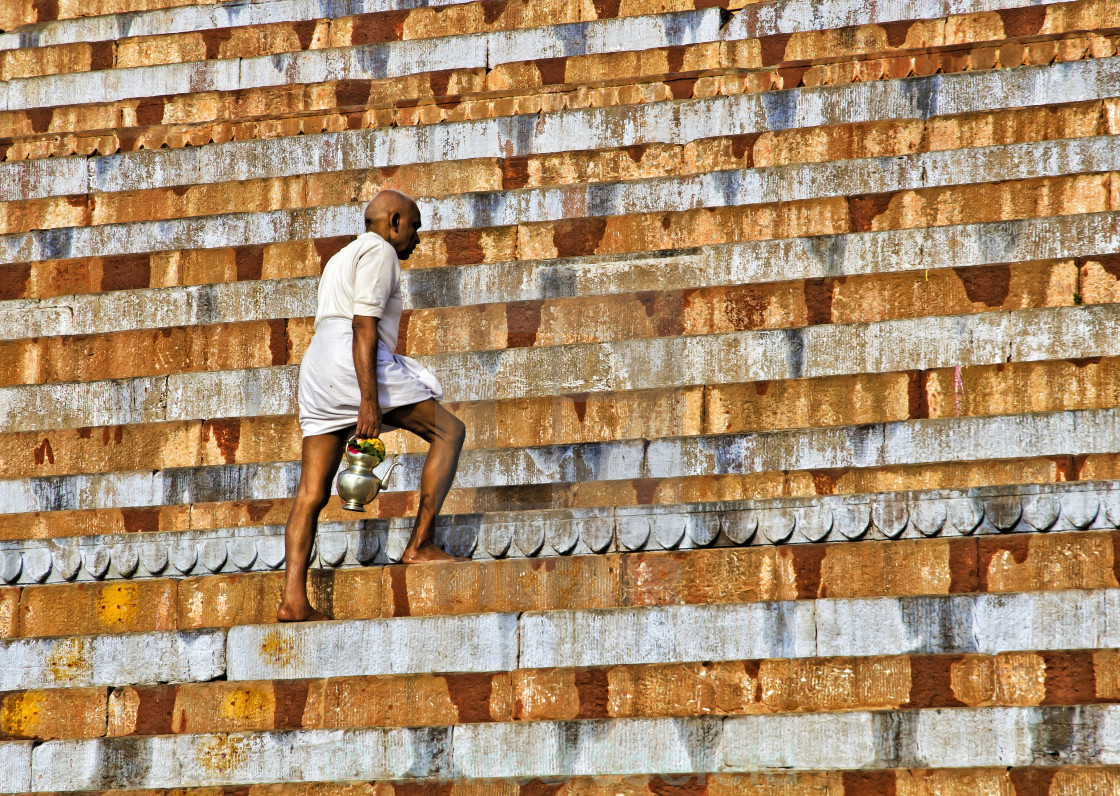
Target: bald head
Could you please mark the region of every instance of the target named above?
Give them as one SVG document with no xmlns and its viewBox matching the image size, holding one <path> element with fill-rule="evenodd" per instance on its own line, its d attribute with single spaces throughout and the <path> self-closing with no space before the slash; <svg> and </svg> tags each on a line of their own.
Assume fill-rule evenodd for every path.
<svg viewBox="0 0 1120 796">
<path fill-rule="evenodd" d="M 421 225 L 420 212 L 414 200 L 405 194 L 395 190 L 381 190 L 368 204 L 365 211 L 365 223 L 366 231 L 376 233 L 392 245 L 401 260 L 407 260 L 419 241 L 418 232 Z"/>
</svg>

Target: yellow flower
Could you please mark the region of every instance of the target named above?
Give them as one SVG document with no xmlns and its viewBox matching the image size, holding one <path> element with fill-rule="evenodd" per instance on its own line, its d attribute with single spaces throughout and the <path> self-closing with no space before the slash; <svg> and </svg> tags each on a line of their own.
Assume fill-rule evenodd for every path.
<svg viewBox="0 0 1120 796">
<path fill-rule="evenodd" d="M 351 450 L 355 450 L 364 454 L 373 456 L 379 463 L 385 459 L 386 451 L 384 444 L 378 437 L 371 438 L 355 438 L 354 442 L 349 446 Z"/>
</svg>

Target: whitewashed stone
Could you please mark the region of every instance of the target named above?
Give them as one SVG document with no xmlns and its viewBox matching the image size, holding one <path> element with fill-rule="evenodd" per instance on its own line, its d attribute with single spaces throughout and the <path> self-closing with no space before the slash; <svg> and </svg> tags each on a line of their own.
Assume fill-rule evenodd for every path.
<svg viewBox="0 0 1120 796">
<path fill-rule="evenodd" d="M 933 19 L 949 16 L 1023 7 L 1023 0 L 903 0 L 899 2 L 885 2 L 867 3 L 860 0 L 836 0 L 823 4 L 808 0 L 787 0 L 783 2 L 770 2 L 747 5 L 725 27 L 722 38 L 729 40 L 747 39 L 778 34 L 847 27 L 895 21 Z"/>
<path fill-rule="evenodd" d="M 32 756 L 33 741 L 6 741 L 0 743 L 0 771 L 3 775 L 0 779 L 0 793 L 9 794 L 17 794 L 29 792 L 31 788 Z"/>
<path fill-rule="evenodd" d="M 435 779 L 531 779 L 578 776 L 674 775 L 756 771 L 765 776 L 800 771 L 918 768 L 1021 767 L 1052 764 L 1109 765 L 1118 757 L 1120 710 L 1112 704 L 1077 707 L 1024 707 L 875 712 L 867 711 L 678 719 L 630 719 L 488 723 L 426 728 L 327 730 L 164 736 L 45 742 L 33 750 L 33 789 L 37 790 L 238 785 L 255 783 Z"/>
<path fill-rule="evenodd" d="M 189 32 L 324 19 L 335 19 L 345 16 L 413 8 L 418 6 L 437 8 L 459 4 L 468 0 L 423 0 L 421 5 L 412 0 L 268 0 L 249 2 L 243 1 L 211 5 L 181 6 L 57 20 L 19 28 L 0 35 L 0 50 L 50 46 L 62 44 L 114 40 L 128 37 L 157 36 Z"/>
<path fill-rule="evenodd" d="M 1061 511 L 1061 503 L 1054 495 L 1043 494 L 1026 497 L 1022 501 L 1022 519 L 1037 531 L 1048 531 L 1057 521 Z"/>
<path fill-rule="evenodd" d="M 720 742 L 720 764 L 725 771 L 746 771 L 777 769 L 796 770 L 877 768 L 877 739 L 874 731 L 873 714 L 864 712 L 739 717 L 725 721 Z"/>
<path fill-rule="evenodd" d="M 1013 708 L 991 708 L 981 711 L 970 711 L 957 709 L 919 711 L 917 715 L 916 754 L 918 761 L 935 760 L 939 766 L 966 768 L 970 767 L 1023 765 L 1023 761 L 1033 761 L 1031 722 L 1026 721 L 1023 710 Z"/>
<path fill-rule="evenodd" d="M 18 580 L 23 570 L 23 563 L 22 556 L 18 550 L 7 550 L 0 554 L 0 578 L 8 583 L 13 583 Z"/>
<path fill-rule="evenodd" d="M 775 544 L 786 542 L 793 534 L 797 521 L 797 512 L 787 509 L 774 509 L 758 511 L 755 516 L 762 534 L 770 543 Z"/>
<path fill-rule="evenodd" d="M 977 595 L 972 608 L 973 622 L 972 632 L 978 652 L 993 653 L 999 651 L 1062 648 L 1073 649 L 1091 649 L 1111 646 L 1120 636 L 1120 616 L 1115 612 L 1119 606 L 1113 603 L 1111 590 L 1066 590 L 1056 591 Z"/>
<path fill-rule="evenodd" d="M 191 631 L 187 632 L 156 632 L 83 637 L 0 640 L 0 690 L 66 687 L 119 685 L 161 682 L 195 682 L 213 679 L 225 673 L 225 633 L 216 631 Z"/>
<path fill-rule="evenodd" d="M 1120 249 L 1120 213 L 1110 212 L 970 225 L 894 230 L 704 246 L 672 257 L 602 256 L 410 270 L 402 273 L 402 290 L 407 307 L 422 309 L 450 304 L 461 305 L 756 283 L 949 267 L 960 268 L 1003 262 L 1060 259 L 1115 253 Z M 18 339 L 192 325 L 314 316 L 318 279 L 309 277 L 73 295 L 40 300 L 19 299 L 0 302 L 0 339 Z"/>
<path fill-rule="evenodd" d="M 584 207 L 588 216 L 741 206 L 847 195 L 852 192 L 873 193 L 1120 170 L 1120 157 L 1111 135 L 927 152 L 907 155 L 756 168 L 618 182 L 605 182 L 482 193 L 462 193 L 443 198 L 417 198 L 427 228 L 441 230 L 561 220 L 572 216 L 571 207 Z M 32 231 L 0 237 L 0 263 L 57 256 L 100 256 L 122 252 L 113 248 L 119 243 L 129 252 L 164 251 L 172 241 L 191 241 L 195 247 L 208 238 L 228 246 L 242 244 L 242 236 L 229 229 L 232 221 L 247 232 L 259 226 L 264 219 L 287 215 L 285 227 L 334 227 L 344 219 L 349 219 L 348 233 L 360 231 L 361 202 L 281 211 L 243 213 Z M 55 240 L 63 240 L 69 251 L 54 253 Z"/>
<path fill-rule="evenodd" d="M 490 67 L 502 63 L 589 53 L 647 49 L 718 40 L 721 19 L 719 9 L 660 14 L 645 18 L 628 18 L 561 24 L 549 27 L 388 42 L 341 48 L 316 49 L 254 57 L 164 64 L 106 71 L 59 74 L 8 80 L 6 110 L 53 106 L 61 96 L 82 97 L 85 102 L 114 102 L 126 99 L 210 91 L 224 91 L 336 80 L 379 79 L 433 71 Z"/>
<path fill-rule="evenodd" d="M 426 223 L 434 229 L 484 227 L 559 220 L 570 217 L 572 207 L 587 208 L 587 215 L 609 215 L 776 203 L 859 193 L 877 193 L 1004 180 L 1028 179 L 1066 174 L 1120 169 L 1120 157 L 1112 135 L 1073 139 L 925 152 L 899 156 L 843 160 L 654 178 L 623 182 L 592 182 L 508 191 L 458 194 L 419 202 Z"/>
<path fill-rule="evenodd" d="M 229 629 L 227 676 L 231 679 L 277 679 L 436 672 L 492 671 L 514 668 L 517 658 L 517 616 L 510 614 L 477 615 L 336 622 L 277 626 L 239 626 Z"/>
<path fill-rule="evenodd" d="M 75 790 L 104 787 L 182 787 L 215 785 L 372 779 L 400 779 L 445 776 L 450 773 L 450 730 L 446 728 L 397 728 L 165 736 L 42 743 L 34 752 L 33 780 L 36 791 Z"/>
<path fill-rule="evenodd" d="M 1081 529 L 1088 527 L 1098 515 L 1100 508 L 1100 503 L 1097 495 L 1086 493 L 1079 493 L 1063 496 L 1062 503 L 1062 512 L 1067 521 L 1076 528 Z"/>
<path fill-rule="evenodd" d="M 508 778 L 566 776 L 594 776 L 608 771 L 615 775 L 642 774 L 653 771 L 665 774 L 681 774 L 714 770 L 712 757 L 720 741 L 720 722 L 708 719 L 632 719 L 623 721 L 539 722 L 492 723 L 456 726 L 454 730 L 454 761 L 457 775 L 464 778 Z"/>
<path fill-rule="evenodd" d="M 813 607 L 811 602 L 777 602 L 761 604 L 680 606 L 602 611 L 556 611 L 545 613 L 527 613 L 522 616 L 520 667 L 601 666 L 672 661 L 726 660 L 777 657 L 802 657 L 813 654 L 814 642 Z"/>
<path fill-rule="evenodd" d="M 196 148 L 123 153 L 91 159 L 89 190 L 94 192 L 144 189 L 194 183 L 285 176 L 353 168 L 371 168 L 412 163 L 487 157 L 509 157 L 660 142 L 683 143 L 698 139 L 782 129 L 972 113 L 996 109 L 1105 99 L 1120 94 L 1120 58 L 1102 58 L 1010 69 L 975 71 L 944 75 L 628 106 L 569 110 L 552 113 L 388 129 L 353 131 L 259 141 L 241 141 Z M 28 165 L 24 198 L 51 195 L 50 173 Z M 283 231 L 260 227 L 257 242 L 273 241 Z"/>
<path fill-rule="evenodd" d="M 456 483 L 462 488 L 482 488 L 513 484 L 571 483 L 656 477 L 665 478 L 840 467 L 873 467 L 1085 453 L 1120 452 L 1120 408 L 1017 415 L 902 421 L 876 425 L 658 439 L 648 444 L 629 440 L 521 449 L 471 450 L 462 455 Z M 273 463 L 265 465 L 219 465 L 142 473 L 163 494 L 161 505 L 284 498 L 294 493 L 300 476 L 298 463 Z M 0 506 L 0 514 L 87 507 L 71 494 L 69 475 L 47 479 L 18 479 L 12 491 L 24 499 Z M 757 516 L 765 538 L 772 543 L 788 542 L 796 526 L 797 512 L 786 507 L 765 507 Z M 886 538 L 897 538 L 906 531 L 908 514 L 905 502 L 874 501 L 872 511 L 877 530 Z M 126 492 L 116 488 L 118 480 L 129 481 L 133 473 L 73 476 L 81 484 L 104 485 L 97 508 L 112 508 L 131 505 Z M 620 540 L 630 550 L 646 545 L 652 528 L 647 517 L 620 515 Z M 418 489 L 423 453 L 398 456 L 403 471 L 386 491 L 398 492 Z M 514 527 L 491 527 L 483 534 L 482 547 L 494 558 L 509 551 Z M 182 573 L 190 572 L 197 561 L 197 540 L 176 541 L 170 552 L 172 564 Z M 999 498 L 1001 502 L 1018 505 L 1018 495 Z M 43 480 L 57 489 L 44 495 Z M 0 481 L 0 492 L 10 482 Z"/>
<path fill-rule="evenodd" d="M 616 535 L 621 545 L 626 549 L 631 551 L 642 549 L 648 542 L 651 530 L 650 519 L 644 516 L 619 516 L 616 522 Z"/>
<path fill-rule="evenodd" d="M 977 529 L 984 518 L 984 505 L 975 499 L 962 498 L 948 501 L 947 510 L 947 520 L 952 530 L 961 535 L 969 535 Z"/>
</svg>

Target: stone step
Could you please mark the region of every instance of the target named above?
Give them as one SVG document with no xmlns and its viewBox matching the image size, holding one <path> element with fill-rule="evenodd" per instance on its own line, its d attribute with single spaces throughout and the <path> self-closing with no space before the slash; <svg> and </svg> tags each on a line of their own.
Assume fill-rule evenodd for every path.
<svg viewBox="0 0 1120 796">
<path fill-rule="evenodd" d="M 404 779 L 452 780 L 482 778 L 590 777 L 715 772 L 800 772 L 855 769 L 1013 767 L 1060 764 L 1086 766 L 1111 764 L 1119 742 L 1115 726 L 1120 708 L 1099 705 L 1079 707 L 1023 707 L 681 719 L 630 719 L 459 725 L 455 728 L 315 730 L 46 742 L 32 749 L 29 743 L 14 745 L 24 756 L 15 770 L 26 776 L 8 789 L 65 790 L 112 787 L 168 787 L 314 781 Z M 960 744 L 962 736 L 977 739 L 976 743 Z M 107 768 L 105 760 L 120 761 Z"/>
<path fill-rule="evenodd" d="M 435 230 L 421 234 L 414 268 L 591 255 L 621 255 L 738 242 L 824 236 L 875 230 L 895 230 L 1107 212 L 1117 209 L 1107 188 L 1115 172 L 1076 172 L 1012 180 L 995 186 L 983 182 L 909 189 L 857 197 L 828 197 L 767 204 L 728 205 L 680 210 L 669 209 L 605 217 L 585 216 L 496 227 Z M 0 257 L 16 264 L 78 256 L 103 257 L 146 254 L 183 248 L 240 246 L 330 240 L 327 250 L 359 228 L 364 203 L 252 213 L 232 213 L 161 222 L 154 221 L 52 229 L 0 237 Z M 12 269 L 17 286 L 31 268 Z M 159 239 L 161 228 L 169 238 Z"/>
<path fill-rule="evenodd" d="M 338 620 L 535 610 L 598 609 L 627 606 L 826 597 L 863 597 L 1009 591 L 1108 588 L 1117 586 L 1115 493 L 1085 491 L 1017 495 L 1005 488 L 999 497 L 901 501 L 882 498 L 869 503 L 833 501 L 758 501 L 759 509 L 707 504 L 655 511 L 575 512 L 576 518 L 529 517 L 536 534 L 499 524 L 506 514 L 472 526 L 468 518 L 440 526 L 447 547 L 475 556 L 474 562 L 442 567 L 368 566 L 397 561 L 408 533 L 401 522 L 387 530 L 384 522 L 344 535 L 328 526 L 320 538 L 311 583 L 316 606 Z M 100 538 L 64 540 L 54 545 L 0 543 L 4 579 L 25 586 L 0 590 L 1 636 L 31 637 L 187 629 L 273 622 L 281 593 L 283 554 L 279 527 L 270 536 L 216 532 L 127 541 L 108 549 Z M 257 562 L 238 557 L 245 539 L 256 543 Z M 1049 521 L 1050 536 L 1036 536 Z M 711 584 L 713 571 L 726 580 Z M 571 549 L 558 558 L 556 547 Z M 52 557 L 35 555 L 46 548 Z"/>
<path fill-rule="evenodd" d="M 888 80 L 667 102 L 580 109 L 444 124 L 358 130 L 254 141 L 236 141 L 186 149 L 157 149 L 87 158 L 48 158 L 0 164 L 7 190 L 0 188 L 0 199 L 30 199 L 44 196 L 110 192 L 338 171 L 486 157 L 516 157 L 657 143 L 683 143 L 720 136 L 747 135 L 787 129 L 902 119 L 921 119 L 1015 108 L 1100 100 L 1116 97 L 1120 58 L 1109 57 L 1055 64 Z"/>
<path fill-rule="evenodd" d="M 678 478 L 512 485 L 475 489 L 452 488 L 442 511 L 447 515 L 506 511 L 579 510 L 615 506 L 641 506 L 719 500 L 766 499 L 779 496 L 810 497 L 820 494 L 851 494 L 937 488 L 966 489 L 1023 484 L 1046 484 L 1080 480 L 1111 480 L 1120 478 L 1120 454 L 1066 454 L 1062 455 L 930 463 L 906 466 L 817 470 L 803 469 L 759 473 L 691 476 Z M 285 523 L 291 508 L 291 497 L 279 499 L 183 504 L 158 507 L 108 508 L 5 515 L 0 531 L 5 539 L 51 538 L 137 532 L 172 532 L 232 527 L 255 527 Z M 366 510 L 372 517 L 397 518 L 416 514 L 416 492 L 382 493 Z M 353 522 L 353 515 L 336 502 L 329 502 L 321 517 L 323 522 Z"/>
<path fill-rule="evenodd" d="M 975 707 L 1068 706 L 1115 703 L 1120 697 L 1114 686 L 1120 659 L 1115 649 L 1075 651 L 746 660 L 457 674 L 430 674 L 197 683 L 171 685 L 46 689 L 0 693 L 0 704 L 6 715 L 3 740 L 72 740 L 85 738 L 386 727 L 430 727 L 485 723 L 722 716 Z"/>
<path fill-rule="evenodd" d="M 552 84 L 517 92 L 468 92 L 465 86 L 492 81 L 503 85 L 521 80 L 498 72 L 523 72 L 528 66 L 436 73 L 438 88 L 447 74 L 460 92 L 451 99 L 433 94 L 428 74 L 380 81 L 344 81 L 293 87 L 278 95 L 273 91 L 228 92 L 220 96 L 221 111 L 203 112 L 192 94 L 134 100 L 118 105 L 88 105 L 42 111 L 0 112 L 0 133 L 13 143 L 0 143 L 10 161 L 148 149 L 172 149 L 238 140 L 269 139 L 351 129 L 407 127 L 428 124 L 618 104 L 619 94 L 653 100 L 738 94 L 795 86 L 839 85 L 849 82 L 848 70 L 857 69 L 861 81 L 887 79 L 912 73 L 926 76 L 942 69 L 952 72 L 988 70 L 997 54 L 1002 54 L 1007 68 L 1021 66 L 1024 52 L 1032 52 L 1032 64 L 1053 57 L 1063 62 L 1112 56 L 1120 37 L 1108 39 L 1073 32 L 1051 41 L 1013 40 L 996 47 L 983 45 L 946 48 L 918 55 L 867 57 L 848 65 L 841 61 L 750 70 L 708 68 L 707 63 L 717 61 L 719 45 L 696 45 L 683 49 L 688 72 L 655 77 L 611 73 L 614 79 Z M 613 56 L 584 56 L 569 60 L 569 71 L 599 75 L 611 69 Z M 642 52 L 641 61 L 653 56 L 675 63 L 675 48 Z M 144 123 L 163 118 L 178 120 L 174 123 L 136 126 L 134 117 Z M 128 120 L 123 128 L 111 120 L 123 115 Z M 420 99 L 398 101 L 401 93 Z"/>
<path fill-rule="evenodd" d="M 955 368 L 655 390 L 547 397 L 449 405 L 468 428 L 465 449 L 493 451 L 544 445 L 602 443 L 618 439 L 650 439 L 715 434 L 778 432 L 796 429 L 842 427 L 925 418 L 971 417 L 1112 408 L 1120 357 L 1102 357 L 1093 361 L 1061 360 Z M 0 436 L 0 477 L 7 479 L 68 476 L 80 474 L 174 469 L 296 461 L 300 455 L 301 434 L 294 414 L 7 433 Z M 390 455 L 425 453 L 427 444 L 410 434 L 392 432 L 382 435 Z"/>
<path fill-rule="evenodd" d="M 982 767 L 958 769 L 917 768 L 808 772 L 773 770 L 738 773 L 564 777 L 561 783 L 552 777 L 462 780 L 381 780 L 365 783 L 270 784 L 266 792 L 278 796 L 300 796 L 308 792 L 362 796 L 437 796 L 451 787 L 461 796 L 510 796 L 556 790 L 566 795 L 607 790 L 618 796 L 685 796 L 696 792 L 720 795 L 746 793 L 757 796 L 866 796 L 870 793 L 929 794 L 980 794 L 984 796 L 1062 796 L 1072 793 L 1111 793 L 1120 788 L 1120 768 L 1113 766 L 1040 766 L 1032 767 Z M 237 796 L 240 786 L 221 788 L 145 789 L 146 796 Z M 112 796 L 132 796 L 129 791 L 97 791 Z"/>
<path fill-rule="evenodd" d="M 419 9 L 399 0 L 349 0 L 343 3 L 320 0 L 273 0 L 244 7 L 212 5 L 142 11 L 43 22 L 30 28 L 0 34 L 0 50 L 35 48 L 120 39 L 123 33 L 130 37 L 171 36 L 191 32 L 324 20 L 343 20 L 352 15 L 383 14 L 401 26 L 401 38 L 418 38 L 424 28 L 446 15 L 457 23 L 474 22 L 489 4 L 459 0 L 432 0 Z M 940 0 L 917 0 L 870 9 L 853 2 L 834 2 L 822 10 L 807 0 L 783 0 L 765 5 L 748 5 L 736 11 L 732 26 L 737 37 L 750 38 L 912 19 L 932 19 L 964 14 L 1021 9 L 1025 0 L 974 0 L 967 2 Z M 533 10 L 513 3 L 497 19 L 508 27 L 524 27 L 523 16 Z M 629 8 L 579 9 L 583 14 L 592 11 L 601 18 L 610 14 L 628 15 Z M 1053 16 L 1069 12 L 1063 6 L 1082 5 L 1066 2 L 1046 11 Z M 1027 14 L 1000 14 L 1011 26 Z M 440 7 L 446 9 L 434 16 L 425 10 Z M 554 14 L 572 13 L 571 9 L 560 6 Z M 1045 19 L 1037 29 L 1047 30 Z M 506 14 L 515 18 L 505 22 Z M 391 12 L 406 12 L 397 17 Z"/>
<path fill-rule="evenodd" d="M 1058 293 L 1053 286 L 1074 276 L 1089 284 L 1090 301 L 1080 292 L 1081 304 L 1117 303 L 1120 296 L 1112 296 L 1115 280 L 1096 260 L 1078 263 L 1062 260 L 980 268 L 962 275 L 958 269 L 931 272 L 780 284 L 644 292 L 609 296 L 412 311 L 400 321 L 406 333 L 398 338 L 396 352 L 413 357 L 616 342 L 659 338 L 675 332 L 691 337 L 752 330 L 801 328 L 809 324 L 869 323 L 923 317 L 935 306 L 941 316 L 958 316 L 991 312 L 994 307 L 1017 311 L 1071 306 L 1076 289 Z M 313 335 L 313 316 L 252 322 L 238 322 L 90 335 L 37 338 L 0 342 L 0 387 L 141 378 L 170 373 L 213 372 L 300 364 Z M 890 290 L 904 297 L 885 306 L 881 295 Z"/>
<path fill-rule="evenodd" d="M 212 4 L 215 0 L 140 0 L 93 0 L 89 2 L 77 3 L 65 0 L 59 5 L 38 6 L 31 0 L 16 0 L 4 6 L 3 29 L 8 30 L 38 23 L 48 23 L 56 20 L 81 18 L 86 15 L 97 16 L 133 13 L 139 11 L 148 11 L 154 8 L 180 8 L 187 6 Z"/>
<path fill-rule="evenodd" d="M 151 96 L 157 93 L 189 93 L 239 90 L 334 80 L 367 80 L 454 69 L 487 68 L 502 64 L 587 54 L 623 52 L 719 41 L 723 12 L 716 7 L 701 10 L 659 14 L 415 40 L 396 41 L 249 57 L 222 59 L 14 79 L 0 84 L 0 111 L 54 107 L 62 96 L 81 97 L 85 103 L 104 103 Z"/>
<path fill-rule="evenodd" d="M 547 669 L 772 658 L 800 658 L 1093 650 L 1117 646 L 1120 598 L 1116 589 L 1058 591 L 683 605 L 538 612 L 469 614 L 275 625 L 240 625 L 228 629 L 141 632 L 111 635 L 0 640 L 0 690 L 204 682 L 224 677 L 230 681 Z"/>
<path fill-rule="evenodd" d="M 938 280 L 940 271 L 1052 260 L 1107 257 L 1118 252 L 1120 213 L 1107 212 L 1000 222 L 850 233 L 841 235 L 721 244 L 681 251 L 534 260 L 403 270 L 402 279 L 403 302 L 413 312 L 448 307 L 600 296 L 629 293 L 768 284 L 793 280 L 846 279 L 883 274 L 921 274 Z M 314 314 L 317 277 L 298 277 L 79 294 L 43 299 L 15 299 L 0 302 L 0 341 L 68 335 L 91 335 L 147 329 L 306 317 Z M 254 258 L 263 266 L 267 256 L 260 245 L 248 250 L 233 250 L 231 259 Z M 306 269 L 318 273 L 320 257 L 312 248 Z"/>
<path fill-rule="evenodd" d="M 253 57 L 388 42 L 414 41 L 455 35 L 504 32 L 618 16 L 632 16 L 619 7 L 596 14 L 577 2 L 553 3 L 543 11 L 524 1 L 502 5 L 494 3 L 458 3 L 445 1 L 416 8 L 415 4 L 355 2 L 339 3 L 274 3 L 233 14 L 228 7 L 195 8 L 171 15 L 166 12 L 132 14 L 127 22 L 120 17 L 83 20 L 90 36 L 71 43 L 54 44 L 76 25 L 45 25 L 34 31 L 20 31 L 0 36 L 0 75 L 5 80 L 55 74 L 155 66 L 161 64 Z M 676 3 L 678 10 L 688 8 L 688 3 Z M 102 43 L 101 47 L 89 46 L 88 42 Z M 169 27 L 172 15 L 177 22 Z"/>
<path fill-rule="evenodd" d="M 1088 32 L 1086 28 L 1109 27 L 1107 0 L 1051 6 L 1061 10 L 1045 35 L 1006 39 L 995 15 L 944 19 L 935 25 L 914 21 L 904 39 L 912 38 L 919 49 L 883 49 L 884 30 L 876 24 L 837 30 L 822 38 L 818 33 L 645 50 L 640 56 L 586 55 L 440 72 L 436 82 L 414 76 L 376 80 L 333 80 L 290 87 L 278 98 L 275 90 L 255 89 L 208 93 L 204 111 L 192 94 L 164 95 L 113 103 L 24 111 L 0 111 L 0 132 L 19 141 L 8 156 L 15 160 L 67 154 L 184 146 L 248 138 L 320 133 L 324 129 L 403 126 L 576 107 L 619 104 L 618 86 L 630 86 L 621 93 L 664 99 L 836 83 L 991 68 L 1112 56 L 1117 40 Z M 1034 19 L 1010 23 L 1013 33 L 1033 31 Z M 857 58 L 855 76 L 845 59 Z M 946 39 L 955 44 L 923 46 Z M 213 99 L 220 100 L 222 110 L 214 110 Z"/>
<path fill-rule="evenodd" d="M 580 393 L 602 393 L 917 370 L 1117 355 L 1112 330 L 1119 314 L 1115 304 L 878 321 L 865 324 L 827 324 L 791 329 L 766 330 L 447 354 L 420 358 L 440 378 L 446 401 L 494 401 Z M 192 372 L 114 381 L 51 383 L 0 388 L 0 418 L 8 432 L 296 413 L 297 365 L 253 369 Z M 659 363 L 645 370 L 639 363 Z"/>
<path fill-rule="evenodd" d="M 724 138 L 699 139 L 685 144 L 647 144 L 637 148 L 576 151 L 511 159 L 489 158 L 410 165 L 402 174 L 393 167 L 344 171 L 100 194 L 87 199 L 82 193 L 0 203 L 0 225 L 5 233 L 221 214 L 233 206 L 240 211 L 280 210 L 333 204 L 370 194 L 372 185 L 407 187 L 432 214 L 463 213 L 463 203 L 486 201 L 486 196 L 469 195 L 455 200 L 452 194 L 497 194 L 494 210 L 520 202 L 527 222 L 547 220 L 538 207 L 555 199 L 558 184 L 588 183 L 587 191 L 601 191 L 613 183 L 624 193 L 656 190 L 667 177 L 686 177 L 699 184 L 685 187 L 694 192 L 712 180 L 728 179 L 731 172 L 750 166 L 757 170 L 744 173 L 744 179 L 759 180 L 757 203 L 768 203 L 770 196 L 797 196 L 797 189 L 785 184 L 791 179 L 828 180 L 815 174 L 837 168 L 868 193 L 888 193 L 895 189 L 872 189 L 865 171 L 846 175 L 866 158 L 922 158 L 915 150 L 933 149 L 924 159 L 982 158 L 982 152 L 950 152 L 962 148 L 974 150 L 986 142 L 961 139 L 961 134 L 989 122 L 1006 128 L 999 136 L 999 146 L 1039 146 L 1041 141 L 1089 137 L 1110 131 L 1102 101 L 1069 105 L 990 112 L 984 118 L 949 116 L 926 122 L 910 120 L 863 123 L 762 134 L 729 142 Z M 467 226 L 502 225 L 488 209 Z M 906 178 L 904 161 L 900 173 L 878 177 L 891 186 Z M 802 199 L 829 195 L 819 187 L 801 189 Z M 595 197 L 561 196 L 576 207 Z M 856 162 L 819 166 L 808 165 L 838 160 Z"/>
<path fill-rule="evenodd" d="M 503 486 L 748 474 L 801 469 L 818 470 L 904 466 L 932 463 L 1052 456 L 1120 453 L 1120 410 L 1113 408 L 1032 414 L 912 420 L 854 426 L 772 432 L 706 435 L 649 440 L 630 440 L 463 452 L 455 481 L 459 489 L 483 489 Z M 0 481 L 0 514 L 175 505 L 183 504 L 284 499 L 294 494 L 299 478 L 299 465 L 294 461 L 78 475 Z M 384 488 L 387 493 L 416 491 L 425 458 L 423 454 L 402 454 L 394 459 L 402 468 Z"/>
<path fill-rule="evenodd" d="M 1077 176 L 1120 170 L 1120 156 L 1114 156 L 1116 137 L 1109 135 L 805 164 L 761 168 L 718 170 L 633 180 L 597 182 L 471 193 L 465 191 L 444 197 L 417 197 L 425 226 L 432 232 L 539 224 L 575 219 L 804 202 L 851 195 L 882 195 L 884 205 L 902 191 L 932 194 L 932 189 L 990 183 L 999 178 L 1008 183 Z M 358 223 L 363 204 L 348 202 L 356 192 L 344 185 L 304 193 L 300 178 L 295 185 L 277 186 L 271 182 L 217 186 L 223 195 L 184 204 L 143 195 L 73 204 L 73 196 L 31 202 L 19 201 L 0 204 L 0 245 L 13 263 L 26 251 L 43 252 L 61 229 L 72 238 L 73 253 L 87 252 L 96 256 L 159 250 L 155 230 L 162 226 L 178 240 L 189 230 L 204 240 L 217 240 L 216 228 L 233 220 L 248 230 L 256 227 L 253 214 L 299 214 L 311 226 Z M 128 249 L 118 252 L 105 238 L 128 238 Z M 141 212 L 129 207 L 137 201 L 149 209 Z M 108 236 L 96 234 L 101 227 L 112 228 Z M 156 192 L 174 196 L 173 189 Z M 346 216 L 353 209 L 359 216 Z"/>
</svg>

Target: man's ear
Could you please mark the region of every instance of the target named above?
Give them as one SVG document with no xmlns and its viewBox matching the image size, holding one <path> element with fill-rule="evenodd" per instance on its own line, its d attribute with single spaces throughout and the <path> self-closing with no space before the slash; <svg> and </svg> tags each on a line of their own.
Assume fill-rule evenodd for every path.
<svg viewBox="0 0 1120 796">
<path fill-rule="evenodd" d="M 400 230 L 401 215 L 398 211 L 391 214 L 390 221 L 390 225 L 394 232 L 399 232 Z"/>
</svg>

